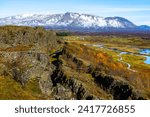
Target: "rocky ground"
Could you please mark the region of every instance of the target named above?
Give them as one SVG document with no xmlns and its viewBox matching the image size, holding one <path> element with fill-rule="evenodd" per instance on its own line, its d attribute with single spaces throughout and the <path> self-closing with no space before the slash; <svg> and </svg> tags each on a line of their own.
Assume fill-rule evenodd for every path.
<svg viewBox="0 0 150 117">
<path fill-rule="evenodd" d="M 18 27 L 0 27 L 1 32 L 0 35 L 1 40 L 0 47 L 0 99 L 51 99 L 64 100 L 85 99 L 89 100 L 96 99 L 146 99 L 147 97 L 140 91 L 138 91 L 125 80 L 116 78 L 115 76 L 111 76 L 104 73 L 91 62 L 83 60 L 83 59 L 75 55 L 74 51 L 78 51 L 73 47 L 69 50 L 70 44 L 61 40 L 61 38 L 56 36 L 54 32 L 49 32 L 44 30 L 40 28 Z"/>
</svg>

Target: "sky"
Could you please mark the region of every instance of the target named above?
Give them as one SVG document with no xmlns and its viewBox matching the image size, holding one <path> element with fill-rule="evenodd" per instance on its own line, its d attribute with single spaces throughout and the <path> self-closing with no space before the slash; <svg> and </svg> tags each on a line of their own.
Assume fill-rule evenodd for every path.
<svg viewBox="0 0 150 117">
<path fill-rule="evenodd" d="M 150 27 L 150 0 L 0 0 L 0 18 L 21 14 L 26 14 L 30 13 L 39 14 L 45 14 L 49 13 L 52 14 L 69 12 L 73 12 L 82 13 L 100 16 L 104 17 L 108 17 L 117 16 L 126 18 L 131 21 L 137 25 L 149 25 Z"/>
</svg>

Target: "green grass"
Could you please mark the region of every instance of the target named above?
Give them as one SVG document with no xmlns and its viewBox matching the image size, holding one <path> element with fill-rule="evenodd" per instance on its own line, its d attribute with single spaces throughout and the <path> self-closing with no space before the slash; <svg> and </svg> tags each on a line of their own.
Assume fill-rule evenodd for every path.
<svg viewBox="0 0 150 117">
<path fill-rule="evenodd" d="M 31 79 L 30 79 L 26 85 L 25 90 L 29 91 L 27 92 L 32 92 L 33 97 L 34 96 L 38 96 L 41 95 L 41 91 L 39 87 L 39 80 L 37 78 L 33 78 Z"/>
<path fill-rule="evenodd" d="M 122 55 L 124 61 L 129 63 L 136 68 L 136 66 L 140 66 L 144 69 L 145 68 L 149 68 L 150 70 L 150 65 L 144 63 L 145 57 L 139 55 L 135 55 L 126 54 Z"/>
<path fill-rule="evenodd" d="M 41 89 L 40 91 L 38 80 L 36 79 L 32 79 L 29 81 L 28 82 L 24 87 L 19 83 L 8 77 L 4 77 L 0 76 L 0 100 L 31 100 L 42 99 L 43 97 L 42 93 L 41 95 Z"/>
<path fill-rule="evenodd" d="M 0 99 L 3 100 L 15 100 L 30 99 L 35 99 L 37 98 L 33 96 L 31 92 L 30 94 L 29 92 L 24 90 L 21 85 L 12 79 L 8 77 L 0 77 Z"/>
</svg>

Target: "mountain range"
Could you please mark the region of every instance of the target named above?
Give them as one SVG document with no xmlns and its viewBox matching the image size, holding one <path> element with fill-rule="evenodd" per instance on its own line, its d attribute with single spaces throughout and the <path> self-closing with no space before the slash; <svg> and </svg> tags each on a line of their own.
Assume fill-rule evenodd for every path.
<svg viewBox="0 0 150 117">
<path fill-rule="evenodd" d="M 85 14 L 84 14 L 68 12 L 67 13 L 61 14 L 26 14 L 13 16 L 2 18 L 0 18 L 0 26 L 8 25 L 27 26 L 31 26 L 33 27 L 38 26 L 42 26 L 46 28 L 47 29 L 63 30 L 82 31 L 88 31 L 93 32 L 98 31 L 96 32 L 102 31 L 121 30 L 126 30 L 150 31 L 150 27 L 146 25 L 138 26 L 133 23 L 127 19 L 120 17 L 103 17 Z"/>
</svg>

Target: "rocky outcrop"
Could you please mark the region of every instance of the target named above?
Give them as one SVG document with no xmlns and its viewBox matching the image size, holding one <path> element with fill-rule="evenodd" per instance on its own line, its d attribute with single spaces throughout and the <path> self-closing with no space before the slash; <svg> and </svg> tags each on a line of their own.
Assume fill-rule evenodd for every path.
<svg viewBox="0 0 150 117">
<path fill-rule="evenodd" d="M 41 75 L 40 79 L 39 80 L 39 86 L 41 90 L 44 95 L 49 96 L 52 94 L 53 90 L 53 84 L 50 78 L 50 76 L 52 72 L 51 72 L 47 70 L 48 71 L 44 71 Z"/>
<path fill-rule="evenodd" d="M 100 85 L 99 86 L 109 93 L 112 94 L 113 98 L 113 99 L 117 100 L 121 100 L 134 99 L 134 100 L 139 99 L 143 99 L 145 98 L 141 96 L 143 95 L 137 95 L 137 94 L 134 87 L 130 85 L 131 84 L 121 78 L 117 78 L 114 76 L 110 76 L 100 72 L 96 71 L 94 71 L 93 73 L 92 71 L 92 76 L 95 80 L 96 83 Z"/>
<path fill-rule="evenodd" d="M 60 51 L 62 52 L 56 52 L 54 56 L 53 54 L 53 58 L 54 58 L 56 59 L 52 62 L 53 66 L 54 64 L 56 68 L 51 76 L 51 77 L 53 84 L 56 88 L 59 93 L 60 87 L 64 87 L 66 88 L 62 88 L 62 95 L 64 94 L 65 96 L 65 97 L 70 97 L 71 95 L 71 99 L 91 99 L 89 100 L 94 99 L 96 99 L 96 97 L 88 92 L 84 86 L 81 82 L 72 77 L 73 78 L 67 77 L 67 76 L 64 72 L 62 68 L 62 62 L 59 57 L 60 56 L 63 54 L 64 54 L 64 50 Z M 67 94 L 69 93 L 69 96 L 67 96 L 65 94 L 67 93 L 65 92 L 69 92 Z"/>
</svg>

